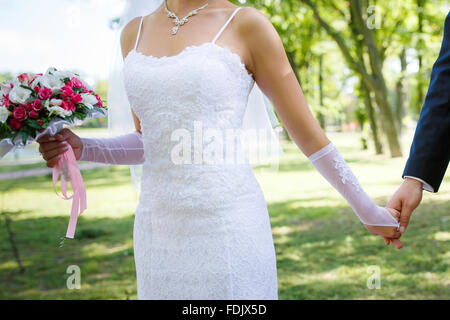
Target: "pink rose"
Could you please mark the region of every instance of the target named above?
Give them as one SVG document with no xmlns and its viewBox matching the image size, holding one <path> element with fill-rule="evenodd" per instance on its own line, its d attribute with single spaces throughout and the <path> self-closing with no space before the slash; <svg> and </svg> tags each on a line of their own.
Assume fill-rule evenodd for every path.
<svg viewBox="0 0 450 320">
<path fill-rule="evenodd" d="M 29 111 L 33 110 L 32 105 L 31 103 L 28 103 L 24 105 L 25 109 L 28 111 Z"/>
<path fill-rule="evenodd" d="M 88 90 L 87 88 L 80 79 L 74 77 L 73 76 L 71 80 L 73 87 L 81 88 L 84 90 L 81 92 L 85 93 L 89 92 L 89 88 Z"/>
<path fill-rule="evenodd" d="M 44 122 L 42 120 L 38 119 L 37 121 L 40 126 L 43 126 L 44 124 Z"/>
<path fill-rule="evenodd" d="M 66 100 L 63 100 L 60 105 L 60 107 L 64 109 L 64 110 L 68 110 L 68 105 Z"/>
<path fill-rule="evenodd" d="M 33 110 L 29 112 L 29 114 L 30 118 L 31 118 L 35 119 L 39 117 L 39 113 Z"/>
<path fill-rule="evenodd" d="M 35 74 L 31 73 L 33 74 L 29 74 L 29 83 L 33 82 L 37 77 L 39 75 Z"/>
<path fill-rule="evenodd" d="M 3 98 L 3 104 L 7 109 L 11 104 L 11 102 L 9 98 L 9 94 L 6 94 Z"/>
<path fill-rule="evenodd" d="M 67 110 L 74 111 L 76 108 L 75 104 L 70 101 L 67 101 L 67 103 L 69 107 L 69 109 Z"/>
<path fill-rule="evenodd" d="M 73 103 L 81 103 L 83 99 L 81 95 L 82 94 L 75 94 L 71 96 L 70 99 Z"/>
<path fill-rule="evenodd" d="M 67 99 L 71 97 L 74 93 L 72 87 L 68 86 L 70 85 L 66 85 L 61 89 L 62 91 L 62 97 L 63 99 Z"/>
<path fill-rule="evenodd" d="M 103 107 L 102 101 L 98 94 L 94 93 L 94 94 L 97 99 L 98 103 L 97 103 L 99 107 Z"/>
<path fill-rule="evenodd" d="M 38 112 L 42 109 L 42 105 L 41 100 L 37 99 L 35 100 L 31 103 L 32 107 L 32 109 Z"/>
<path fill-rule="evenodd" d="M 22 106 L 18 106 L 13 109 L 13 118 L 19 121 L 23 121 L 27 118 L 27 114 L 26 109 Z"/>
<path fill-rule="evenodd" d="M 39 98 L 43 100 L 47 100 L 48 99 L 52 96 L 52 92 L 50 88 L 44 87 L 39 89 Z"/>
<path fill-rule="evenodd" d="M 80 87 L 81 87 L 81 81 L 75 77 L 73 77 L 70 79 L 73 84 L 73 86 Z"/>
<path fill-rule="evenodd" d="M 22 83 L 28 84 L 30 80 L 30 79 L 27 73 L 22 73 L 24 74 L 20 74 L 18 77 L 18 80 Z"/>
<path fill-rule="evenodd" d="M 15 119 L 11 119 L 9 122 L 9 124 L 11 128 L 11 129 L 15 130 L 19 130 L 22 126 L 22 124 L 19 120 Z"/>
<path fill-rule="evenodd" d="M 63 100 L 61 104 L 61 108 L 62 108 L 66 110 L 72 111 L 75 110 L 76 107 L 75 106 L 70 100 Z"/>
</svg>

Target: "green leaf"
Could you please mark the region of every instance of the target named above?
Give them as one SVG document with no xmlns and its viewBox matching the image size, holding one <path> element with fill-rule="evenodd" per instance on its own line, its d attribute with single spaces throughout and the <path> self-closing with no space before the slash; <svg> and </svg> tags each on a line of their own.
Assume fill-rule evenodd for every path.
<svg viewBox="0 0 450 320">
<path fill-rule="evenodd" d="M 24 88 L 25 89 L 29 90 L 34 93 L 34 90 L 28 87 L 21 84 L 20 87 Z"/>
<path fill-rule="evenodd" d="M 102 113 L 102 114 L 106 114 L 106 110 L 105 112 L 104 108 L 101 108 L 97 106 L 94 106 L 93 108 L 98 111 Z"/>
<path fill-rule="evenodd" d="M 36 122 L 38 121 L 32 120 L 28 120 L 26 124 L 31 127 L 35 129 L 41 129 L 41 126 Z"/>
<path fill-rule="evenodd" d="M 20 132 L 23 144 L 25 145 L 28 137 L 28 133 L 21 131 L 23 132 Z"/>
</svg>

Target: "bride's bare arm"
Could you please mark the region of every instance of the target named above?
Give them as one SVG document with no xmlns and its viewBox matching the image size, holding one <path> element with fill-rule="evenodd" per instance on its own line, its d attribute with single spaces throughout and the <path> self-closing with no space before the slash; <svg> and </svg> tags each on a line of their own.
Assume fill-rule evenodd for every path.
<svg viewBox="0 0 450 320">
<path fill-rule="evenodd" d="M 246 7 L 238 13 L 237 19 L 239 26 L 239 31 L 248 53 L 248 64 L 260 88 L 272 101 L 280 118 L 291 137 L 307 157 L 329 144 L 330 142 L 313 115 L 306 101 L 301 88 L 289 63 L 284 47 L 276 30 L 268 19 L 257 9 L 250 7 Z"/>
<path fill-rule="evenodd" d="M 359 184 L 334 146 L 330 141 L 311 112 L 303 93 L 290 64 L 280 37 L 270 21 L 257 9 L 250 7 L 246 7 L 236 15 L 236 26 L 240 41 L 244 44 L 246 54 L 244 58 L 247 66 L 253 74 L 260 88 L 272 101 L 281 120 L 289 134 L 296 144 L 311 161 L 319 172 L 344 196 L 369 231 L 387 237 L 396 238 L 400 236 L 396 227 L 388 226 L 393 224 L 392 217 L 386 217 L 389 213 L 397 218 L 397 214 L 375 205 L 370 198 L 365 199 L 363 204 L 354 201 L 362 195 Z M 384 222 L 384 226 L 376 226 L 376 220 Z M 334 168 L 338 160 L 342 170 Z M 397 240 L 394 244 L 401 247 L 401 243 Z M 356 190 L 350 190 L 353 184 Z M 346 178 L 349 182 L 345 185 Z"/>
</svg>

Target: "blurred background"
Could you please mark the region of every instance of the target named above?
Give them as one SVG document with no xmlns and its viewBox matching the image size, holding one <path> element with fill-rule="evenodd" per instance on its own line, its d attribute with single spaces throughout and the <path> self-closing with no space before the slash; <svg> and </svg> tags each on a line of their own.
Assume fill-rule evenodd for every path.
<svg viewBox="0 0 450 320">
<path fill-rule="evenodd" d="M 431 69 L 439 53 L 445 19 L 450 9 L 449 1 L 431 0 L 326 0 L 242 1 L 232 1 L 238 5 L 256 7 L 269 18 L 281 37 L 289 60 L 308 101 L 319 122 L 344 156 L 369 195 L 380 205 L 384 205 L 402 182 L 401 174 L 408 155 L 414 131 L 427 91 Z M 450 209 L 450 178 L 447 172 L 438 194 L 424 193 L 424 200 L 414 214 L 407 233 L 402 237 L 404 248 L 400 251 L 367 232 L 347 204 L 314 169 L 285 134 L 282 145 L 285 151 L 277 171 L 254 169 L 268 202 L 277 257 L 280 299 L 449 299 L 450 230 L 448 225 Z M 80 162 L 88 196 L 88 208 L 79 219 L 75 240 L 67 240 L 63 248 L 59 248 L 59 238 L 65 233 L 71 205 L 55 195 L 51 183 L 51 172 L 37 152 L 38 144 L 33 144 L 9 154 L 0 163 L 0 299 L 136 299 L 136 286 L 132 240 L 133 219 L 138 197 L 132 190 L 128 166 L 112 166 Z M 50 66 L 77 72 L 93 86 L 107 104 L 108 70 L 117 30 L 117 20 L 125 4 L 125 0 L 42 0 L 38 3 L 22 0 L 0 0 L 0 83 L 23 72 L 44 72 Z M 107 135 L 107 118 L 96 118 L 73 130 L 82 137 Z M 66 269 L 71 265 L 79 266 L 81 271 L 81 289 L 68 289 L 66 281 L 70 275 Z M 371 266 L 380 268 L 380 288 L 367 286 Z"/>
</svg>

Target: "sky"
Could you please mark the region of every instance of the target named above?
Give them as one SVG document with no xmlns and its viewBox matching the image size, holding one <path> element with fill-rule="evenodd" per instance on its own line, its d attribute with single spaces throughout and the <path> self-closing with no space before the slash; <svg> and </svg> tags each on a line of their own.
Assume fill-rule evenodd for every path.
<svg viewBox="0 0 450 320">
<path fill-rule="evenodd" d="M 124 6 L 125 0 L 42 0 L 38 1 L 22 0 L 0 0 L 0 72 L 44 72 L 51 66 L 61 69 L 78 71 L 89 83 L 108 78 L 108 71 L 117 33 L 109 27 L 110 20 L 119 16 Z"/>
</svg>

